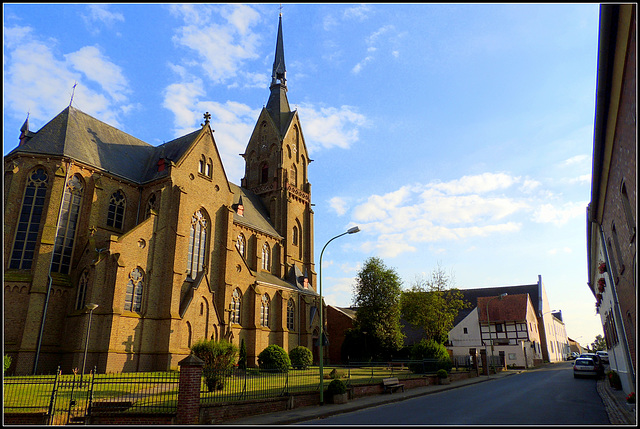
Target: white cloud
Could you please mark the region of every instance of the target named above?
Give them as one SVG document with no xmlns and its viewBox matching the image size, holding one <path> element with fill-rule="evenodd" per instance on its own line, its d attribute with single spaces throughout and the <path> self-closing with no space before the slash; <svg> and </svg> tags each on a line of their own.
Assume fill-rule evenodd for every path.
<svg viewBox="0 0 640 429">
<path fill-rule="evenodd" d="M 368 16 L 371 11 L 371 7 L 368 5 L 359 5 L 352 7 L 348 8 L 344 11 L 343 16 L 346 20 L 354 19 L 359 21 L 363 21 L 368 18 Z"/>
<path fill-rule="evenodd" d="M 563 247 L 565 248 L 558 248 L 550 249 L 546 252 L 551 255 L 555 255 L 559 253 L 568 253 L 566 254 L 572 253 L 572 249 L 568 247 Z"/>
<path fill-rule="evenodd" d="M 348 205 L 345 199 L 340 197 L 334 197 L 329 200 L 329 204 L 331 208 L 335 211 L 338 216 L 341 216 L 345 214 L 348 208 Z"/>
<path fill-rule="evenodd" d="M 535 210 L 532 219 L 533 221 L 539 223 L 552 223 L 557 226 L 562 226 L 572 219 L 584 217 L 586 208 L 587 202 L 571 202 L 563 204 L 560 208 L 552 205 L 553 204 L 542 204 Z"/>
<path fill-rule="evenodd" d="M 110 28 L 117 22 L 125 22 L 124 16 L 120 13 L 115 13 L 108 10 L 109 5 L 103 4 L 92 4 L 88 6 L 88 13 L 81 15 L 85 23 L 88 30 L 94 34 L 98 34 L 100 31 L 99 25 L 103 25 Z"/>
<path fill-rule="evenodd" d="M 309 153 L 313 153 L 321 148 L 326 148 L 339 147 L 347 150 L 359 137 L 359 128 L 368 126 L 368 122 L 365 116 L 357 112 L 355 108 L 350 106 L 341 106 L 340 108 L 330 107 L 317 107 L 310 103 L 302 103 L 298 108 L 298 112 L 304 127 L 305 140 Z"/>
<path fill-rule="evenodd" d="M 562 162 L 562 165 L 567 166 L 569 166 L 577 164 L 588 164 L 590 161 L 591 157 L 587 155 L 576 155 Z"/>
<path fill-rule="evenodd" d="M 131 105 L 127 103 L 127 96 L 130 92 L 129 85 L 119 66 L 109 60 L 98 47 L 86 46 L 76 51 L 59 56 L 55 55 L 57 42 L 53 40 L 41 41 L 30 27 L 5 27 L 5 46 L 4 106 L 17 119 L 24 119 L 29 111 L 31 125 L 43 124 L 69 105 L 72 93 L 74 93 L 73 105 L 87 113 L 115 127 L 121 127 L 118 115 L 131 109 Z M 75 92 L 73 86 L 77 83 Z"/>
</svg>

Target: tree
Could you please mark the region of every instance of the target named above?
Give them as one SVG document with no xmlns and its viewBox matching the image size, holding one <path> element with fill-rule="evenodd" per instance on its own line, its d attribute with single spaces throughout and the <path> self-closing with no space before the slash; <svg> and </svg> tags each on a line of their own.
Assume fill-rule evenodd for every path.
<svg viewBox="0 0 640 429">
<path fill-rule="evenodd" d="M 364 265 L 357 275 L 353 298 L 354 304 L 357 308 L 354 328 L 357 336 L 363 337 L 363 341 L 371 352 L 371 357 L 378 359 L 388 359 L 391 355 L 402 347 L 404 335 L 402 334 L 400 322 L 400 305 L 401 281 L 395 270 L 391 268 L 387 268 L 381 259 L 376 257 L 371 257 L 365 261 Z"/>
<path fill-rule="evenodd" d="M 238 348 L 233 344 L 225 340 L 215 341 L 217 340 L 209 340 L 201 339 L 191 346 L 191 350 L 193 354 L 204 361 L 204 366 L 203 371 L 209 391 L 220 390 L 224 389 L 225 377 L 230 374 L 236 361 L 238 353 Z"/>
<path fill-rule="evenodd" d="M 594 354 L 597 351 L 603 351 L 607 350 L 606 342 L 603 336 L 601 335 L 597 335 L 595 339 L 591 344 L 591 350 Z"/>
<path fill-rule="evenodd" d="M 439 262 L 437 267 L 432 271 L 429 278 L 417 277 L 410 290 L 402 292 L 401 301 L 402 315 L 407 322 L 424 330 L 426 339 L 431 339 L 441 344 L 445 343 L 448 338 L 448 333 L 453 327 L 453 322 L 459 311 L 471 305 L 464 301 L 462 292 L 455 288 L 455 279 L 453 274 L 447 274 Z"/>
</svg>

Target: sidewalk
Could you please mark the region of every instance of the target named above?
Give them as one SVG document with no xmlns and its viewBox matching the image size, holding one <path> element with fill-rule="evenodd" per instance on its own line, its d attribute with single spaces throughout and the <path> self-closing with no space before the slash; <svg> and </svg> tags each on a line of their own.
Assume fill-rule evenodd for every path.
<svg viewBox="0 0 640 429">
<path fill-rule="evenodd" d="M 221 425 L 285 425 L 327 417 L 394 402 L 478 383 L 491 381 L 523 372 L 522 370 L 505 370 L 497 374 L 493 374 L 489 377 L 481 376 L 452 382 L 448 385 L 430 385 L 406 390 L 405 392 L 398 392 L 390 394 L 380 394 L 362 397 L 351 400 L 345 404 L 330 404 L 318 405 L 296 408 L 287 411 L 257 415 L 225 422 Z M 632 408 L 626 404 L 626 397 L 622 391 L 613 390 L 606 379 L 598 380 L 597 387 L 598 392 L 602 399 L 609 416 L 610 423 L 617 425 L 636 425 L 635 406 Z"/>
</svg>

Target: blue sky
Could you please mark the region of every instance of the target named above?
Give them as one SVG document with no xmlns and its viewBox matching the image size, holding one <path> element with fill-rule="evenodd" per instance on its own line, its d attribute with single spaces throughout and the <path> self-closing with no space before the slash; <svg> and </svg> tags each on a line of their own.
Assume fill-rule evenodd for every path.
<svg viewBox="0 0 640 429">
<path fill-rule="evenodd" d="M 339 238 L 326 248 L 323 258 L 323 293 L 329 305 L 350 306 L 354 276 L 368 257 L 377 256 L 398 272 L 406 288 L 439 265 L 454 275 L 457 288 L 534 284 L 541 274 L 551 307 L 562 310 L 569 336 L 586 345 L 603 331 L 587 284 L 585 216 L 590 190 L 597 56 L 599 4 L 283 4 L 282 14 L 289 103 L 299 112 L 304 136 L 312 160 L 309 171 L 315 215 L 315 264 L 326 241 L 357 224 L 362 232 Z M 242 154 L 260 111 L 268 99 L 280 4 L 4 4 L 3 91 L 4 155 L 17 145 L 20 129 L 28 113 L 31 130 L 35 132 L 67 106 L 73 93 L 73 106 L 154 146 L 199 128 L 205 111 L 212 113 L 211 124 L 229 179 L 239 185 L 244 169 Z"/>
</svg>

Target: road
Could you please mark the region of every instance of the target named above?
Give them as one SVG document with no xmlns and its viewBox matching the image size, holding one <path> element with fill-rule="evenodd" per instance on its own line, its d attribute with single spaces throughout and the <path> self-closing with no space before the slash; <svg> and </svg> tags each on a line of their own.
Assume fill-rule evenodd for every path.
<svg viewBox="0 0 640 429">
<path fill-rule="evenodd" d="M 437 393 L 327 418 L 298 423 L 305 425 L 468 425 L 610 425 L 604 405 L 596 389 L 596 379 L 573 379 L 572 362 L 564 362 L 539 369 Z"/>
</svg>

